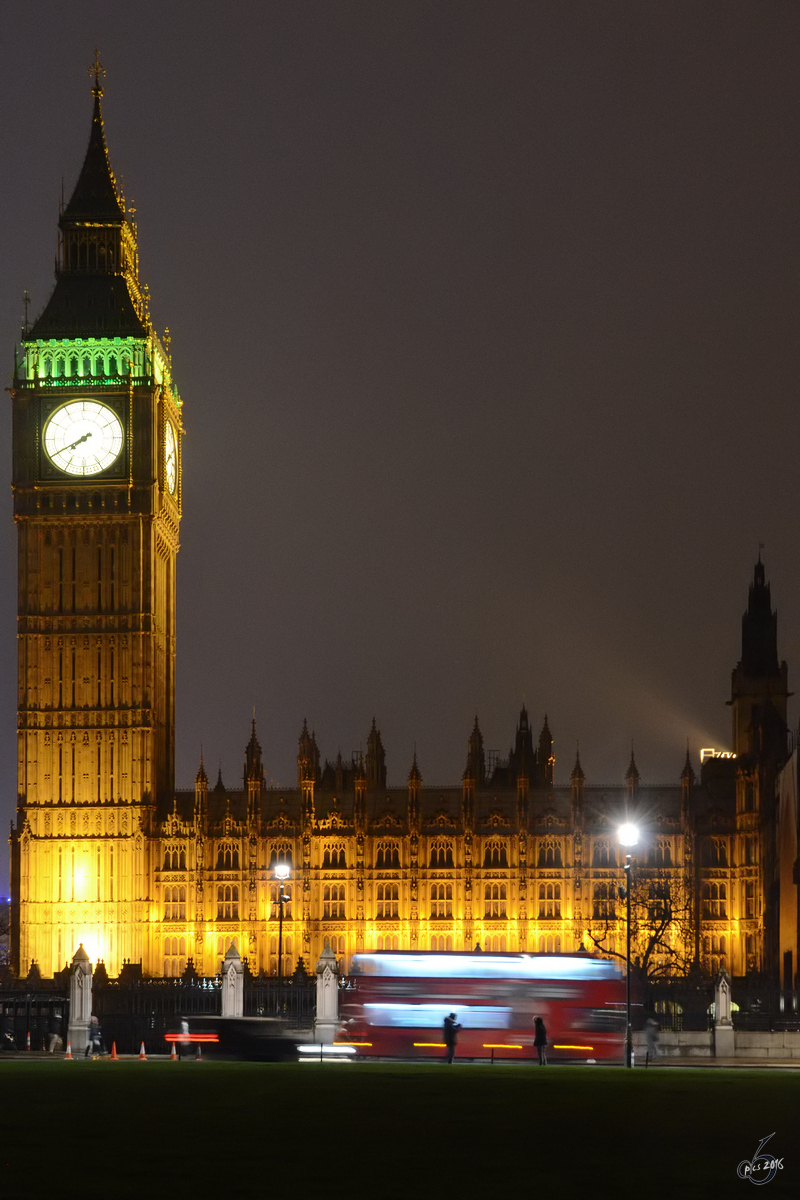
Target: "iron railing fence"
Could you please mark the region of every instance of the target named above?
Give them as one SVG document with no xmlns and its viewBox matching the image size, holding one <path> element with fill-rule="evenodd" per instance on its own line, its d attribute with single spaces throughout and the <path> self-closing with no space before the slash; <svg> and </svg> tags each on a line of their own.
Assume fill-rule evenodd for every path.
<svg viewBox="0 0 800 1200">
<path fill-rule="evenodd" d="M 143 1042 L 147 1053 L 162 1053 L 168 1046 L 165 1035 L 180 1032 L 183 1019 L 191 1023 L 193 1017 L 221 1016 L 221 976 L 199 977 L 191 970 L 180 978 L 143 978 L 139 965 L 127 964 L 117 979 L 109 979 L 101 963 L 93 976 L 92 1009 L 100 1024 L 103 1050 L 109 1051 L 114 1043 L 119 1054 L 137 1053 Z M 26 1049 L 30 1033 L 30 1048 L 38 1051 L 49 1048 L 51 1036 L 60 1037 L 62 1048 L 66 1046 L 69 1018 L 69 978 L 66 970 L 51 980 L 42 980 L 38 975 L 18 980 L 7 974 L 0 983 L 0 1051 Z M 311 1030 L 316 1012 L 316 978 L 300 970 L 286 980 L 268 976 L 253 976 L 245 969 L 243 983 L 243 1005 L 245 1017 L 280 1017 L 291 1030 Z"/>
<path fill-rule="evenodd" d="M 23 980 L 16 986 L 9 986 L 5 981 L 0 992 L 0 1051 L 24 1050 L 28 1048 L 28 1037 L 30 1037 L 30 1049 L 37 1051 L 49 1049 L 52 1037 L 61 1038 L 63 1047 L 66 1043 L 69 1005 L 66 995 L 57 990 L 47 989 L 43 986 L 34 990 L 28 989 L 27 982 Z"/>
<path fill-rule="evenodd" d="M 181 1021 L 197 1016 L 219 1015 L 221 1010 L 221 988 L 219 977 L 188 982 L 181 979 L 138 979 L 130 982 L 112 981 L 93 986 L 92 1008 L 100 1023 L 102 1045 L 107 1051 L 115 1043 L 118 1053 L 137 1053 L 143 1042 L 147 1053 L 163 1053 L 167 1044 L 165 1035 L 180 1032 Z"/>
<path fill-rule="evenodd" d="M 264 976 L 245 978 L 244 995 L 244 1016 L 280 1017 L 293 1030 L 311 1029 L 316 1015 L 316 977 L 297 972 L 289 979 L 279 981 L 276 977 Z"/>
</svg>

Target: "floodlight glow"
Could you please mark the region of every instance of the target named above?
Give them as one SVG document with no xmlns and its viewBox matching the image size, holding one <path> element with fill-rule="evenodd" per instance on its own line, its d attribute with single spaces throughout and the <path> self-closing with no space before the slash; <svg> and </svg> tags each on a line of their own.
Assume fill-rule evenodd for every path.
<svg viewBox="0 0 800 1200">
<path fill-rule="evenodd" d="M 637 827 L 631 823 L 625 823 L 619 827 L 618 834 L 619 843 L 624 846 L 631 846 L 636 845 L 639 839 L 639 832 Z"/>
<path fill-rule="evenodd" d="M 280 880 L 285 880 L 289 878 L 290 870 L 288 864 L 279 862 L 275 866 L 274 871 L 276 878 Z"/>
</svg>

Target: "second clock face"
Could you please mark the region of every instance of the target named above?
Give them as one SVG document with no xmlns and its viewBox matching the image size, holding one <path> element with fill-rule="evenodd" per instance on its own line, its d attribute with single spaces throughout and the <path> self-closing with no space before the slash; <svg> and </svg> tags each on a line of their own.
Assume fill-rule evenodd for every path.
<svg viewBox="0 0 800 1200">
<path fill-rule="evenodd" d="M 120 419 L 110 407 L 95 400 L 75 400 L 67 403 L 55 411 L 46 423 L 43 438 L 45 452 L 54 466 L 68 474 L 78 476 L 92 476 L 109 468 L 118 458 L 124 442 L 124 432 Z"/>
<path fill-rule="evenodd" d="M 177 455 L 176 440 L 172 424 L 168 419 L 165 426 L 165 472 L 167 487 L 170 493 L 174 494 L 176 489 L 177 475 Z"/>
</svg>

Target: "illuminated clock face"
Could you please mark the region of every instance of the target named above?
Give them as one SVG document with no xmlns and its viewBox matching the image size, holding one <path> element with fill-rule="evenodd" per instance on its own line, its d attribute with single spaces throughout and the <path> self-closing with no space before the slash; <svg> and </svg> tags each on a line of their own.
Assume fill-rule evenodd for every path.
<svg viewBox="0 0 800 1200">
<path fill-rule="evenodd" d="M 68 474 L 76 476 L 93 476 L 109 468 L 119 457 L 125 439 L 122 424 L 114 411 L 103 403 L 89 399 L 70 401 L 55 411 L 46 423 L 43 436 L 44 448 L 54 466 Z"/>
<path fill-rule="evenodd" d="M 165 429 L 165 476 L 168 489 L 170 493 L 174 494 L 176 489 L 177 475 L 177 461 L 176 440 L 174 430 L 171 422 L 167 419 Z"/>
</svg>

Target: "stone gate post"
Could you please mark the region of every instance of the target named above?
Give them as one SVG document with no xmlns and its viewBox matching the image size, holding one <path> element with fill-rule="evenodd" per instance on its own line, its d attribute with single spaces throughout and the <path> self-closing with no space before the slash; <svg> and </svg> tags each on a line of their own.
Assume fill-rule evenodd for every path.
<svg viewBox="0 0 800 1200">
<path fill-rule="evenodd" d="M 731 1013 L 731 977 L 724 969 L 719 972 L 715 984 L 714 1029 L 714 1052 L 716 1057 L 733 1057 L 735 1053 L 735 1041 Z"/>
<path fill-rule="evenodd" d="M 317 964 L 317 1000 L 315 1026 L 315 1039 L 324 1044 L 332 1044 L 338 1025 L 338 971 L 335 953 L 328 947 L 323 951 Z"/>
<path fill-rule="evenodd" d="M 73 1054 L 83 1053 L 87 1047 L 92 1011 L 92 966 L 87 953 L 81 943 L 72 960 L 69 984 L 69 1015 L 68 1036 Z"/>
<path fill-rule="evenodd" d="M 227 952 L 222 965 L 222 1009 L 221 1016 L 226 1017 L 243 1017 L 243 979 L 244 968 L 239 954 L 236 948 L 232 943 Z"/>
</svg>

